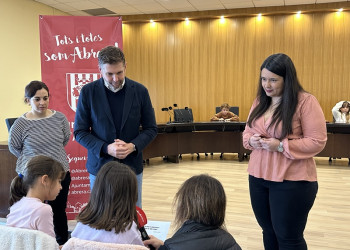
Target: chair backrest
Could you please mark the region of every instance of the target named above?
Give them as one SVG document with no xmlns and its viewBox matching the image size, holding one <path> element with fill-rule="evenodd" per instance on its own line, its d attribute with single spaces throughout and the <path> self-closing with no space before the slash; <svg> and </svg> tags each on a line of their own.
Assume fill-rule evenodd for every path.
<svg viewBox="0 0 350 250">
<path fill-rule="evenodd" d="M 108 243 L 92 241 L 79 239 L 79 238 L 72 237 L 63 245 L 62 250 L 74 249 L 75 250 L 84 250 L 88 249 L 95 250 L 110 250 L 114 249 L 125 250 L 148 250 L 148 248 L 144 246 L 137 245 L 125 244 Z"/>
<path fill-rule="evenodd" d="M 28 229 L 19 228 L 7 226 L 0 226 L 0 239 L 1 245 L 0 249 L 6 249 L 13 250 L 17 249 L 30 250 L 49 250 L 47 249 L 58 250 L 60 245 L 57 244 L 56 239 L 49 235 L 41 231 Z"/>
<path fill-rule="evenodd" d="M 6 118 L 5 120 L 8 130 L 9 132 L 10 130 L 10 129 L 13 124 L 17 119 L 18 118 Z"/>
<path fill-rule="evenodd" d="M 192 110 L 191 108 L 187 108 L 185 109 L 174 109 L 174 122 L 182 123 L 186 123 L 193 122 L 193 115 Z"/>
<path fill-rule="evenodd" d="M 234 106 L 230 107 L 229 111 L 232 112 L 238 116 L 239 116 L 239 107 L 237 106 Z M 216 107 L 216 113 L 219 113 L 221 111 L 221 107 Z"/>
</svg>

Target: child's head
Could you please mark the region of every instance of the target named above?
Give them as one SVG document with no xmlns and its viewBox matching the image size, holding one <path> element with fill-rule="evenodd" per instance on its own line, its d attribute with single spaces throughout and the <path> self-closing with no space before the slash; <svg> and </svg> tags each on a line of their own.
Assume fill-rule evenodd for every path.
<svg viewBox="0 0 350 250">
<path fill-rule="evenodd" d="M 225 115 L 229 112 L 230 107 L 228 103 L 223 103 L 220 108 L 221 108 L 221 112 Z"/>
<path fill-rule="evenodd" d="M 223 227 L 225 217 L 226 203 L 226 196 L 223 187 L 219 181 L 211 176 L 202 174 L 190 178 L 183 183 L 176 195 L 174 201 L 176 205 L 176 209 L 175 222 L 178 227 L 182 225 L 187 220 L 192 220 L 207 225 L 218 227 Z"/>
<path fill-rule="evenodd" d="M 34 157 L 29 160 L 23 173 L 13 179 L 11 183 L 10 194 L 10 205 L 12 205 L 16 202 L 20 200 L 24 196 L 26 196 L 29 189 L 38 188 L 43 194 L 43 198 L 46 200 L 54 200 L 59 193 L 61 189 L 60 181 L 64 179 L 65 173 L 64 169 L 61 163 L 47 156 L 40 155 Z"/>
<path fill-rule="evenodd" d="M 136 208 L 136 204 L 138 195 L 136 174 L 126 165 L 115 161 L 111 161 L 102 166 L 98 173 L 91 193 L 90 200 L 87 205 L 78 216 L 77 220 L 94 228 L 110 231 L 114 228 L 116 233 L 123 232 L 131 227 L 133 221 L 137 219 Z"/>
<path fill-rule="evenodd" d="M 349 114 L 350 105 L 349 102 L 345 101 L 344 101 L 341 108 L 338 110 L 342 113 Z"/>
</svg>

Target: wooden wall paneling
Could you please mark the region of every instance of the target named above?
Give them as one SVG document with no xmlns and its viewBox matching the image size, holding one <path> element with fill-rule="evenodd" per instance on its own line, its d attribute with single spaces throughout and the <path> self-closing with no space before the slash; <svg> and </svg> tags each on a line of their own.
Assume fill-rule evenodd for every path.
<svg viewBox="0 0 350 250">
<path fill-rule="evenodd" d="M 178 95 L 184 97 L 182 101 L 185 106 L 192 108 L 191 98 L 196 94 L 192 90 L 192 86 L 191 75 L 194 73 L 192 68 L 195 63 L 194 60 L 194 55 L 195 51 L 190 50 L 194 47 L 192 44 L 193 40 L 192 39 L 193 36 L 192 25 L 193 22 L 183 21 L 179 24 L 182 28 L 183 39 L 182 40 L 182 51 L 181 58 L 179 58 L 179 63 L 182 67 L 182 71 L 181 78 L 177 79 L 183 84 L 183 92 L 187 93 L 189 94 L 183 95 L 182 93 Z M 200 113 L 201 109 L 199 107 L 192 111 L 196 113 Z"/>
<path fill-rule="evenodd" d="M 243 101 L 242 109 L 240 107 L 240 115 L 241 121 L 246 120 L 253 101 L 255 99 L 257 91 L 259 75 L 260 75 L 260 66 L 267 54 L 262 55 L 264 48 L 264 44 L 256 42 L 257 29 L 261 29 L 261 23 L 257 25 L 257 17 L 251 17 L 249 18 L 245 18 L 243 26 L 241 26 L 241 31 L 244 35 L 238 37 L 239 51 L 241 62 L 237 62 L 242 65 L 241 69 L 237 73 L 240 77 L 241 83 L 245 87 L 243 93 L 240 97 Z"/>
<path fill-rule="evenodd" d="M 240 107 L 240 116 L 242 121 L 246 120 L 252 103 L 256 94 L 260 66 L 264 59 L 271 54 L 280 52 L 288 54 L 294 61 L 302 86 L 318 98 L 327 120 L 332 120 L 331 109 L 336 102 L 343 99 L 350 99 L 350 92 L 348 91 L 350 59 L 350 49 L 347 43 L 350 39 L 349 18 L 350 13 L 344 12 L 338 18 L 334 12 L 302 13 L 299 19 L 293 14 L 264 15 L 259 22 L 255 16 L 237 17 L 226 18 L 223 25 L 219 19 L 195 19 L 188 22 L 176 20 L 156 23 L 152 29 L 150 23 L 128 23 L 124 25 L 124 49 L 126 53 L 128 64 L 127 74 L 131 78 L 139 81 L 148 87 L 156 113 L 157 122 L 166 122 L 169 118 L 168 114 L 159 109 L 177 103 L 181 107 L 192 107 L 195 121 L 206 121 L 214 114 L 214 108 L 224 102 Z"/>
<path fill-rule="evenodd" d="M 217 100 L 222 103 L 225 98 L 224 93 L 225 91 L 229 92 L 225 78 L 225 64 L 227 56 L 225 53 L 225 44 L 223 44 L 223 40 L 225 40 L 225 33 L 221 31 L 224 29 L 225 23 L 220 20 L 222 19 L 211 20 L 211 34 L 212 48 L 210 55 L 210 64 L 208 68 L 211 74 L 208 97 L 206 98 L 209 100 Z M 208 111 L 214 109 L 216 105 L 215 106 L 207 107 Z M 209 119 L 209 115 L 205 118 Z"/>
<path fill-rule="evenodd" d="M 178 96 L 176 96 L 175 90 L 182 87 L 182 79 L 180 73 L 176 72 L 175 68 L 179 66 L 175 62 L 175 57 L 178 52 L 176 49 L 176 41 L 177 39 L 175 29 L 176 22 L 167 22 L 165 27 L 163 36 L 167 37 L 166 38 L 165 53 L 166 57 L 164 61 L 165 67 L 165 72 L 158 72 L 161 74 L 165 74 L 165 80 L 164 84 L 165 94 L 163 100 L 164 106 L 171 106 L 176 103 L 179 104 Z"/>
<path fill-rule="evenodd" d="M 144 58 L 145 64 L 141 66 L 144 70 L 143 73 L 145 74 L 146 80 L 144 80 L 148 83 L 149 91 L 152 91 L 153 99 L 155 103 L 151 103 L 155 106 L 153 107 L 158 107 L 157 110 L 158 111 L 162 108 L 159 108 L 161 101 L 164 97 L 165 93 L 165 83 L 160 79 L 164 79 L 163 74 L 159 72 L 164 72 L 164 67 L 161 62 L 164 49 L 163 51 L 162 33 L 163 23 L 148 23 L 144 25 L 144 36 L 148 38 L 142 40 L 142 42 L 145 41 L 148 47 L 148 57 Z"/>
<path fill-rule="evenodd" d="M 179 99 L 180 108 L 188 107 L 192 108 L 192 112 L 196 115 L 200 111 L 200 107 L 193 107 L 191 100 L 196 94 L 193 90 L 192 85 L 191 78 L 191 74 L 193 74 L 193 71 L 191 71 L 191 67 L 194 65 L 193 58 L 193 53 L 191 49 L 194 47 L 192 43 L 193 42 L 192 37 L 193 35 L 191 27 L 191 22 L 182 21 L 177 24 L 179 32 L 181 36 L 181 42 L 179 46 L 181 53 L 179 53 L 177 59 L 177 63 L 179 67 L 180 73 L 176 83 L 173 83 L 177 86 L 181 85 L 181 88 L 177 88 L 179 91 L 177 95 Z"/>
<path fill-rule="evenodd" d="M 208 111 L 206 109 L 205 103 L 210 101 L 207 95 L 210 79 L 210 73 L 208 69 L 208 64 L 212 64 L 208 54 L 211 49 L 210 38 L 210 31 L 209 20 L 199 20 L 190 21 L 196 24 L 195 36 L 194 34 L 191 45 L 193 46 L 192 49 L 196 50 L 197 55 L 196 61 L 193 61 L 193 67 L 194 71 L 190 74 L 195 75 L 194 80 L 191 84 L 192 88 L 191 97 L 191 107 L 194 113 L 194 120 L 199 121 L 205 117 Z M 191 59 L 193 60 L 193 54 Z"/>
<path fill-rule="evenodd" d="M 339 91 L 337 81 L 336 83 L 334 76 L 338 73 L 334 71 L 337 67 L 337 61 L 334 61 L 335 57 L 334 56 L 334 50 L 336 49 L 334 46 L 335 31 L 334 28 L 334 18 L 333 13 L 327 13 L 323 15 L 324 31 L 324 39 L 323 37 L 324 44 L 323 48 L 324 56 L 322 61 L 323 67 L 322 72 L 318 72 L 323 76 L 323 80 L 322 89 L 319 90 L 323 90 L 329 95 L 328 102 L 330 106 L 325 106 L 326 102 L 323 98 L 320 101 L 324 108 L 323 110 L 325 114 L 326 120 L 332 121 L 332 117 L 331 110 L 334 105 L 337 101 L 341 92 Z"/>
<path fill-rule="evenodd" d="M 312 19 L 312 23 L 318 25 L 313 25 L 312 29 L 310 33 L 309 38 L 310 39 L 314 49 L 313 59 L 314 58 L 313 62 L 315 65 L 314 70 L 312 73 L 311 79 L 314 86 L 313 90 L 312 88 L 313 93 L 320 103 L 324 113 L 327 121 L 327 115 L 329 115 L 330 110 L 326 109 L 331 105 L 330 98 L 331 98 L 329 88 L 330 84 L 328 80 L 322 87 L 321 83 L 325 80 L 324 75 L 316 72 L 324 72 L 328 67 L 323 63 L 323 59 L 325 56 L 326 50 L 329 50 L 325 44 L 325 27 L 323 19 L 321 15 L 309 15 Z M 320 89 L 325 90 L 320 92 Z M 306 15 L 302 15 L 303 17 Z"/>
<path fill-rule="evenodd" d="M 323 41 L 322 52 L 322 57 L 319 62 L 322 62 L 320 70 L 321 70 L 320 74 L 322 77 L 321 83 L 323 83 L 322 86 L 326 95 L 326 100 L 323 98 L 319 100 L 322 106 L 323 104 L 323 110 L 327 121 L 332 121 L 332 117 L 331 110 L 336 102 L 334 102 L 338 97 L 338 93 L 336 93 L 332 75 L 333 69 L 332 70 L 333 64 L 333 39 L 332 41 L 333 34 L 331 18 L 326 18 L 331 16 L 332 13 L 328 13 L 322 17 L 320 15 L 319 21 L 322 22 L 322 28 L 323 36 L 320 41 Z"/>
<path fill-rule="evenodd" d="M 224 76 L 223 80 L 224 82 L 224 86 L 222 91 L 222 95 L 221 99 L 217 98 L 214 104 L 215 107 L 220 105 L 225 102 L 229 103 L 232 106 L 239 106 L 238 101 L 238 97 L 237 93 L 241 93 L 241 85 L 238 81 L 238 77 L 236 73 L 234 64 L 236 56 L 236 52 L 234 49 L 234 37 L 238 36 L 236 25 L 236 20 L 233 18 L 225 18 L 225 20 L 222 24 L 222 31 L 224 36 L 222 40 L 220 45 L 226 49 L 223 52 L 221 60 L 222 63 L 220 67 L 223 67 L 223 72 Z M 215 113 L 212 105 L 209 109 L 213 109 L 212 113 Z"/>
<path fill-rule="evenodd" d="M 328 105 L 326 105 L 326 101 L 323 99 L 320 100 L 327 121 L 332 121 L 331 109 L 337 101 L 340 93 L 337 93 L 336 87 L 333 76 L 335 72 L 333 71 L 334 59 L 333 53 L 334 47 L 334 42 L 333 38 L 334 34 L 332 13 L 327 13 L 321 17 L 317 20 L 323 22 L 323 31 L 324 35 L 322 40 L 324 45 L 322 49 L 323 53 L 323 57 L 321 61 L 322 65 L 321 72 L 319 72 L 322 76 L 322 89 L 327 93 L 328 97 L 327 99 Z"/>
<path fill-rule="evenodd" d="M 211 100 L 206 100 L 200 93 L 200 89 L 206 87 L 206 84 L 204 84 L 203 79 L 206 76 L 203 76 L 203 72 L 199 73 L 202 69 L 202 62 L 201 62 L 204 52 L 202 43 L 208 42 L 203 40 L 201 36 L 202 32 L 201 26 L 201 22 L 207 20 L 190 20 L 184 24 L 190 32 L 189 44 L 186 48 L 186 54 L 190 63 L 188 68 L 189 76 L 189 80 L 188 84 L 189 90 L 188 100 L 190 108 L 193 108 L 194 120 L 196 121 L 200 120 L 201 116 L 205 116 L 206 108 L 199 105 L 209 101 Z"/>
<path fill-rule="evenodd" d="M 192 49 L 192 55 L 191 57 L 192 63 L 191 67 L 192 71 L 190 72 L 191 76 L 191 99 L 190 97 L 191 104 L 191 108 L 193 108 L 194 114 L 194 120 L 197 121 L 205 120 L 208 113 L 207 106 L 215 100 L 207 98 L 206 94 L 208 81 L 209 77 L 209 73 L 207 69 L 207 65 L 211 63 L 207 58 L 209 47 L 209 37 L 210 33 L 207 27 L 208 26 L 208 20 L 195 20 L 189 22 L 192 23 L 192 37 L 191 41 Z M 204 30 L 203 27 L 206 27 Z"/>
<path fill-rule="evenodd" d="M 209 100 L 214 100 L 213 92 L 218 91 L 221 87 L 217 80 L 218 75 L 216 71 L 217 69 L 217 58 L 214 53 L 217 48 L 215 47 L 215 43 L 213 43 L 213 39 L 216 39 L 215 33 L 215 27 L 213 27 L 213 20 L 206 20 L 205 22 L 201 20 L 201 25 L 200 27 L 203 32 L 202 34 L 204 35 L 203 40 L 200 44 L 203 44 L 203 53 L 200 58 L 201 62 L 200 75 L 202 79 L 199 83 L 198 90 L 200 94 L 201 98 L 197 104 L 198 108 L 200 106 L 205 102 L 213 103 Z M 201 114 L 200 119 L 207 120 L 208 116 L 209 110 L 205 110 Z"/>
</svg>

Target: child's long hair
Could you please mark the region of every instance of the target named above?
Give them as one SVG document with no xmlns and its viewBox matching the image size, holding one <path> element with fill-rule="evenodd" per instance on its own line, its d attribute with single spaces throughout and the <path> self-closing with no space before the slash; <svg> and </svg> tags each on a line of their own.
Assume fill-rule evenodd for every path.
<svg viewBox="0 0 350 250">
<path fill-rule="evenodd" d="M 190 178 L 184 182 L 176 194 L 174 200 L 174 204 L 176 208 L 175 223 L 178 228 L 187 220 L 191 220 L 202 224 L 220 228 L 224 228 L 224 224 L 226 207 L 226 197 L 224 189 L 220 182 L 216 179 L 208 175 L 202 174 Z"/>
<path fill-rule="evenodd" d="M 350 103 L 346 101 L 344 101 L 342 105 L 342 106 L 343 107 L 339 108 L 339 112 L 341 112 L 342 114 L 341 108 L 347 108 L 349 108 L 348 112 L 345 114 L 346 118 L 346 121 L 349 121 L 350 111 Z"/>
<path fill-rule="evenodd" d="M 110 232 L 114 227 L 116 233 L 125 232 L 126 230 L 131 228 L 132 222 L 137 220 L 136 205 L 138 195 L 136 174 L 126 165 L 115 161 L 111 161 L 102 166 L 97 175 L 91 194 L 90 199 L 87 205 L 80 213 L 77 217 L 77 221 L 96 229 L 103 229 Z"/>
<path fill-rule="evenodd" d="M 12 180 L 10 190 L 10 197 L 9 202 L 11 206 L 16 202 L 26 195 L 29 188 L 33 187 L 37 178 L 46 175 L 48 176 L 50 180 L 54 181 L 58 179 L 64 179 L 65 173 L 64 169 L 61 163 L 47 156 L 40 155 L 34 157 L 29 160 L 23 173 L 21 173 Z"/>
</svg>

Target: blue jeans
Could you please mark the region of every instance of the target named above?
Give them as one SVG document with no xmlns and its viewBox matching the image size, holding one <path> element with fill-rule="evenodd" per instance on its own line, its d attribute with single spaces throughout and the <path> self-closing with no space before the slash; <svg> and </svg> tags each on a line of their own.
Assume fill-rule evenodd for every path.
<svg viewBox="0 0 350 250">
<path fill-rule="evenodd" d="M 317 194 L 318 186 L 318 182 L 298 181 L 291 181 L 275 182 L 249 176 L 249 183 L 251 203 L 256 218 L 263 231 L 263 239 L 265 250 L 307 250 L 307 245 L 303 235 L 309 212 L 312 207 Z"/>
<path fill-rule="evenodd" d="M 141 174 L 136 175 L 138 188 L 138 199 L 136 205 L 137 206 L 141 208 L 142 208 L 142 185 L 143 173 L 139 173 Z M 90 189 L 92 190 L 96 177 L 95 175 L 89 174 L 90 182 Z"/>
</svg>

